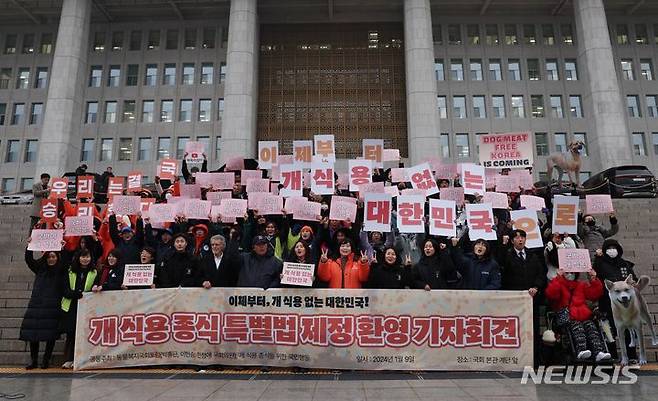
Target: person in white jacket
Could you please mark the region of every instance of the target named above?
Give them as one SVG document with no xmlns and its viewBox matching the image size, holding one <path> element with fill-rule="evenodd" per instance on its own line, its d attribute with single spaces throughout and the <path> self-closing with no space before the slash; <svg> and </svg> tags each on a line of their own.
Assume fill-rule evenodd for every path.
<svg viewBox="0 0 658 401">
<path fill-rule="evenodd" d="M 566 249 L 577 248 L 575 241 L 567 234 L 552 233 L 551 238 L 547 243 L 544 250 L 544 255 L 547 268 L 547 277 L 550 282 L 553 279 L 557 276 L 558 267 L 558 256 L 557 249 Z"/>
</svg>

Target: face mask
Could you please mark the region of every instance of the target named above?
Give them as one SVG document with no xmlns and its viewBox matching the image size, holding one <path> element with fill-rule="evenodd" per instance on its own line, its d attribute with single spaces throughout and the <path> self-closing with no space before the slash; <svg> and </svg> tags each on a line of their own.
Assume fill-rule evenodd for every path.
<svg viewBox="0 0 658 401">
<path fill-rule="evenodd" d="M 606 255 L 613 259 L 617 257 L 618 255 L 618 250 L 614 248 L 611 248 L 606 250 Z"/>
<path fill-rule="evenodd" d="M 597 223 L 593 220 L 589 221 L 586 224 L 589 226 L 593 226 Z"/>
<path fill-rule="evenodd" d="M 575 278 L 575 273 L 566 273 L 565 276 L 566 279 L 570 281 L 573 281 Z"/>
<path fill-rule="evenodd" d="M 328 210 L 329 206 L 326 204 L 322 204 L 321 206 L 321 210 L 325 211 Z"/>
</svg>

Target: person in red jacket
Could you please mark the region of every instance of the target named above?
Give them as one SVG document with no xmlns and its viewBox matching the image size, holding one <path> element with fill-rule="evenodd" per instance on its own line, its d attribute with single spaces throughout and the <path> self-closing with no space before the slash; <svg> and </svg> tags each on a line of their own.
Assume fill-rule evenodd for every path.
<svg viewBox="0 0 658 401">
<path fill-rule="evenodd" d="M 322 281 L 328 282 L 330 288 L 336 288 L 357 289 L 362 288 L 363 283 L 367 282 L 369 276 L 370 268 L 368 258 L 365 252 L 361 252 L 361 257 L 358 261 L 354 261 L 355 257 L 351 240 L 345 238 L 341 243 L 339 249 L 340 256 L 335 260 L 328 259 L 328 249 L 323 250 L 318 268 L 318 278 Z"/>
<path fill-rule="evenodd" d="M 550 281 L 545 291 L 546 296 L 555 311 L 568 310 L 568 320 L 566 328 L 571 334 L 578 361 L 587 359 L 594 355 L 596 362 L 610 359 L 611 355 L 607 352 L 600 332 L 592 319 L 593 314 L 586 301 L 597 301 L 603 294 L 603 283 L 596 277 L 596 273 L 592 268 L 587 272 L 588 280 L 584 281 L 578 280 L 578 274 L 567 273 L 560 268 L 555 278 Z"/>
</svg>

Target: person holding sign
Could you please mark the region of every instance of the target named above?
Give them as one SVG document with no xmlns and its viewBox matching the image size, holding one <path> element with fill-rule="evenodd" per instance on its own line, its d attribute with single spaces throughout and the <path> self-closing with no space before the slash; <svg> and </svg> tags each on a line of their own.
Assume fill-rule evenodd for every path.
<svg viewBox="0 0 658 401">
<path fill-rule="evenodd" d="M 288 256 L 286 260 L 288 263 L 312 265 L 317 266 L 317 258 L 313 255 L 310 247 L 308 243 L 300 238 L 294 245 L 291 252 Z M 313 283 L 312 287 L 317 287 L 317 277 L 313 271 Z M 286 288 L 294 288 L 297 286 L 290 284 L 282 284 L 281 287 Z M 281 279 L 284 279 L 284 274 L 282 272 Z M 285 268 L 285 262 L 284 265 Z"/>
<path fill-rule="evenodd" d="M 109 230 L 110 236 L 115 247 L 119 249 L 125 263 L 128 264 L 137 264 L 139 260 L 139 253 L 144 244 L 143 223 L 141 217 L 137 218 L 135 225 L 136 229 L 136 232 L 128 225 L 123 226 L 119 232 L 116 216 L 112 211 L 109 217 Z"/>
<path fill-rule="evenodd" d="M 546 284 L 546 273 L 544 263 L 535 253 L 530 251 L 526 246 L 527 232 L 517 229 L 512 231 L 510 236 L 503 236 L 498 260 L 502 269 L 502 289 L 518 291 L 525 290 L 532 297 L 533 303 L 533 329 L 535 345 L 534 348 L 534 364 L 538 366 L 539 360 L 540 340 L 542 336 L 539 318 L 540 314 L 539 307 L 541 303 L 540 296 Z"/>
<path fill-rule="evenodd" d="M 356 261 L 351 240 L 346 238 L 340 243 L 339 250 L 339 256 L 336 260 L 329 259 L 327 249 L 323 250 L 318 268 L 318 277 L 321 281 L 328 282 L 329 288 L 354 289 L 360 289 L 368 279 L 370 271 L 370 265 L 366 253 L 362 251 L 360 259 Z"/>
<path fill-rule="evenodd" d="M 459 278 L 449 252 L 446 248 L 446 245 L 438 242 L 432 238 L 427 238 L 422 245 L 423 253 L 418 263 L 413 267 L 414 281 L 414 288 L 419 289 L 423 289 L 427 291 L 441 289 L 457 288 L 459 285 Z"/>
<path fill-rule="evenodd" d="M 606 279 L 612 282 L 625 281 L 630 275 L 635 282 L 639 282 L 639 278 L 634 271 L 634 263 L 623 258 L 623 248 L 617 240 L 610 238 L 605 240 L 601 248 L 596 250 L 593 262 L 593 267 L 596 272 L 599 279 L 604 283 Z M 613 335 L 617 332 L 612 313 L 612 308 L 610 299 L 607 288 L 603 287 L 604 294 L 599 300 L 599 308 L 608 318 Z M 625 337 L 627 343 L 619 346 L 626 346 L 628 356 L 630 360 L 637 360 L 637 352 L 635 347 L 630 347 L 629 344 L 632 337 L 627 331 Z M 613 358 L 617 359 L 618 355 L 616 346 L 613 344 L 609 348 Z"/>
<path fill-rule="evenodd" d="M 383 251 L 377 253 L 377 257 L 373 259 L 374 264 L 371 268 L 369 279 L 367 284 L 367 288 L 382 289 L 404 289 L 413 287 L 413 280 L 412 263 L 410 255 L 404 255 L 404 264 L 393 246 L 386 246 Z M 381 263 L 377 260 L 381 257 Z"/>
<path fill-rule="evenodd" d="M 597 277 L 596 272 L 591 268 L 587 273 L 587 281 L 578 280 L 579 273 L 566 273 L 563 268 L 559 268 L 555 279 L 551 280 L 546 289 L 545 294 L 553 309 L 557 314 L 557 323 L 562 325 L 562 328 L 570 333 L 577 360 L 586 360 L 593 356 L 596 362 L 608 360 L 612 357 L 606 350 L 602 336 L 597 326 L 593 321 L 593 314 L 586 301 L 595 302 L 603 296 L 603 284 Z M 564 319 L 559 315 L 564 314 Z"/>
<path fill-rule="evenodd" d="M 472 253 L 464 254 L 462 248 L 459 244 L 460 239 L 454 237 L 451 239 L 452 245 L 451 253 L 455 264 L 463 279 L 461 289 L 478 290 L 499 290 L 501 287 L 501 275 L 499 266 L 495 259 L 492 257 L 491 246 L 487 240 L 479 239 L 473 242 Z M 465 235 L 462 239 L 466 238 Z"/>
<path fill-rule="evenodd" d="M 182 163 L 182 169 L 181 169 L 184 180 L 186 184 L 190 185 L 196 183 L 195 177 L 196 173 L 201 172 L 207 172 L 207 158 L 205 153 L 202 154 L 203 158 L 203 163 L 200 171 L 197 165 L 188 170 L 187 162 L 186 160 L 189 152 L 185 152 L 184 157 Z"/>
<path fill-rule="evenodd" d="M 32 208 L 30 216 L 31 219 L 30 230 L 36 225 L 40 218 L 42 202 L 42 200 L 47 199 L 49 196 L 50 191 L 48 187 L 48 184 L 50 180 L 50 175 L 47 173 L 42 173 L 40 177 L 40 181 L 34 184 L 32 190 L 33 195 Z"/>
<path fill-rule="evenodd" d="M 61 300 L 61 306 L 62 314 L 59 327 L 61 333 L 66 333 L 66 338 L 64 354 L 65 362 L 61 367 L 65 369 L 73 368 L 73 361 L 75 345 L 76 323 L 78 300 L 82 298 L 84 292 L 90 292 L 94 286 L 98 284 L 100 277 L 92 265 L 92 257 L 89 250 L 84 249 L 79 251 L 74 255 L 72 263 L 67 275 L 64 279 L 63 288 L 63 297 Z"/>
<path fill-rule="evenodd" d="M 619 229 L 618 221 L 614 212 L 609 214 L 610 229 L 606 229 L 601 225 L 597 224 L 596 220 L 593 215 L 588 214 L 584 215 L 582 220 L 578 225 L 578 235 L 583 241 L 586 247 L 590 252 L 590 258 L 593 258 L 596 250 L 602 248 L 605 239 L 613 236 L 618 233 Z"/>
<path fill-rule="evenodd" d="M 558 261 L 558 249 L 573 249 L 577 248 L 576 244 L 572 238 L 567 234 L 552 233 L 551 240 L 546 243 L 544 250 L 544 256 L 547 268 L 547 279 L 550 281 L 556 277 L 559 264 Z"/>
<path fill-rule="evenodd" d="M 29 343 L 31 362 L 26 368 L 28 370 L 36 368 L 38 364 L 39 345 L 41 341 L 47 342 L 41 365 L 41 369 L 48 369 L 56 340 L 60 337 L 58 329 L 62 296 L 62 281 L 65 263 L 61 259 L 62 253 L 53 251 L 46 252 L 36 261 L 33 256 L 33 251 L 26 249 L 25 254 L 25 260 L 27 267 L 36 275 L 33 282 L 31 296 L 21 325 L 19 338 Z"/>
</svg>

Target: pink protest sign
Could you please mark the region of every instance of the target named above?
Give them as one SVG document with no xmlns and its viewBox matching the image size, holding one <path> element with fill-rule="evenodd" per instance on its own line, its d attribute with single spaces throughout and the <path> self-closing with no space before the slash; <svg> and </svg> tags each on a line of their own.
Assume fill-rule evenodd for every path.
<svg viewBox="0 0 658 401">
<path fill-rule="evenodd" d="M 332 220 L 348 221 L 355 221 L 356 217 L 357 207 L 356 203 L 343 202 L 341 201 L 336 202 L 335 199 L 332 199 L 329 218 Z"/>
<path fill-rule="evenodd" d="M 441 164 L 436 166 L 435 171 L 435 177 L 438 179 L 454 179 L 458 174 L 458 164 Z"/>
<path fill-rule="evenodd" d="M 112 200 L 113 208 L 114 212 L 119 215 L 137 215 L 141 210 L 141 198 L 138 196 L 133 196 L 115 195 Z"/>
<path fill-rule="evenodd" d="M 586 210 L 588 214 L 608 214 L 614 212 L 614 208 L 612 202 L 610 194 L 604 194 L 602 195 L 586 195 Z"/>
<path fill-rule="evenodd" d="M 215 189 L 232 189 L 235 181 L 235 173 L 231 172 L 225 173 L 207 173 L 197 172 L 195 178 L 196 184 L 202 187 L 211 187 Z"/>
<path fill-rule="evenodd" d="M 262 171 L 260 170 L 241 170 L 240 177 L 240 179 L 241 185 L 246 186 L 250 180 L 255 179 L 262 179 Z"/>
<path fill-rule="evenodd" d="M 536 196 L 530 195 L 520 195 L 520 205 L 526 209 L 540 211 L 546 207 L 544 198 Z"/>
<path fill-rule="evenodd" d="M 392 168 L 391 171 L 391 182 L 396 183 L 405 182 L 409 181 L 405 168 Z"/>
<path fill-rule="evenodd" d="M 269 179 L 258 178 L 260 179 L 250 179 L 247 183 L 246 187 L 246 191 L 248 194 L 256 192 L 269 193 L 270 191 L 270 183 Z"/>
<path fill-rule="evenodd" d="M 270 194 L 265 194 L 264 198 L 260 202 L 258 209 L 259 214 L 264 215 L 281 215 L 283 207 L 283 197 L 281 196 Z"/>
<path fill-rule="evenodd" d="M 63 234 L 63 230 L 55 230 L 33 229 L 31 234 L 30 241 L 28 245 L 28 250 L 33 251 L 45 252 L 50 251 L 60 251 L 62 248 Z"/>
<path fill-rule="evenodd" d="M 377 193 L 381 194 L 385 193 L 385 187 L 384 182 L 372 182 L 374 183 L 364 184 L 359 186 L 359 194 L 362 198 L 364 194 L 369 193 Z"/>
<path fill-rule="evenodd" d="M 195 199 L 201 199 L 201 189 L 199 185 L 197 184 L 180 184 L 180 197 L 182 198 Z"/>
<path fill-rule="evenodd" d="M 491 204 L 493 209 L 508 209 L 509 206 L 508 201 L 507 194 L 503 193 L 491 192 L 485 192 L 482 203 L 486 203 Z"/>
<path fill-rule="evenodd" d="M 558 251 L 558 262 L 559 268 L 563 269 L 566 272 L 588 272 L 591 268 L 591 262 L 589 252 L 587 249 L 568 248 L 560 248 Z"/>
<path fill-rule="evenodd" d="M 400 195 L 407 196 L 419 196 L 426 197 L 425 190 L 421 189 L 419 189 L 408 188 L 400 191 Z"/>
<path fill-rule="evenodd" d="M 400 160 L 400 153 L 399 149 L 384 149 L 382 155 L 382 161 L 385 162 L 396 162 Z"/>
<path fill-rule="evenodd" d="M 212 205 L 220 205 L 222 199 L 229 199 L 232 197 L 232 193 L 229 191 L 222 191 L 218 192 L 207 192 L 206 195 L 206 199 L 211 202 Z"/>
<path fill-rule="evenodd" d="M 461 187 L 451 187 L 447 188 L 440 188 L 440 200 L 450 200 L 455 201 L 456 205 L 460 206 L 464 204 L 464 189 Z"/>
<path fill-rule="evenodd" d="M 298 204 L 293 214 L 293 218 L 296 220 L 319 221 L 321 216 L 321 204 L 317 202 L 312 202 L 306 201 Z"/>
<path fill-rule="evenodd" d="M 177 176 L 178 163 L 176 159 L 162 159 L 159 164 L 157 168 L 157 176 L 164 180 L 172 180 Z"/>
<path fill-rule="evenodd" d="M 197 199 L 186 199 L 184 202 L 184 214 L 187 219 L 194 219 L 207 220 L 209 216 L 211 207 L 211 202 Z"/>
<path fill-rule="evenodd" d="M 355 204 L 357 203 L 357 199 L 353 197 L 335 195 L 331 197 L 331 202 L 346 202 Z"/>
<path fill-rule="evenodd" d="M 244 161 L 243 157 L 239 156 L 240 157 L 232 157 L 227 160 L 225 164 L 225 170 L 228 171 L 240 171 L 244 169 Z"/>
<path fill-rule="evenodd" d="M 526 189 L 532 189 L 534 185 L 533 181 L 532 176 L 528 170 L 523 169 L 521 170 L 511 170 L 510 175 L 518 178 L 520 187 Z"/>
<path fill-rule="evenodd" d="M 153 204 L 149 207 L 148 214 L 150 220 L 152 224 L 171 222 L 175 221 L 177 209 L 175 205 L 171 204 L 166 204 L 163 203 L 159 204 Z"/>
<path fill-rule="evenodd" d="M 517 176 L 505 175 L 497 175 L 496 178 L 496 187 L 495 185 L 496 192 L 510 193 L 515 192 L 520 192 L 520 185 L 519 180 Z"/>
<path fill-rule="evenodd" d="M 187 141 L 185 145 L 185 151 L 187 154 L 185 159 L 187 163 L 203 163 L 204 158 L 202 157 L 205 152 L 205 145 L 203 142 L 195 141 Z"/>
<path fill-rule="evenodd" d="M 342 189 L 344 189 L 348 188 L 349 184 L 349 174 L 345 173 L 337 173 L 337 175 L 336 186 Z"/>
<path fill-rule="evenodd" d="M 400 195 L 399 190 L 397 186 L 385 186 L 384 188 L 384 192 L 391 195 L 392 197 L 396 197 Z"/>
<path fill-rule="evenodd" d="M 285 204 L 284 208 L 288 214 L 293 213 L 297 210 L 296 208 L 301 204 L 307 202 L 307 198 L 300 196 L 294 196 L 286 198 L 285 199 Z"/>
<path fill-rule="evenodd" d="M 236 218 L 243 217 L 247 211 L 247 200 L 239 199 L 225 199 L 221 201 L 220 210 L 220 214 L 224 217 L 231 217 Z"/>
<path fill-rule="evenodd" d="M 265 192 L 253 192 L 249 194 L 248 195 L 247 201 L 248 207 L 248 209 L 253 210 L 257 210 L 260 208 L 261 204 L 269 193 Z"/>
<path fill-rule="evenodd" d="M 425 190 L 425 194 L 429 196 L 439 192 L 439 189 L 432 173 L 429 163 L 424 163 L 407 169 L 407 173 L 410 179 L 413 188 Z"/>
<path fill-rule="evenodd" d="M 65 232 L 66 236 L 85 236 L 93 234 L 93 216 L 67 216 L 65 219 Z"/>
<path fill-rule="evenodd" d="M 307 264 L 284 262 L 283 267 L 281 280 L 281 284 L 311 287 L 313 283 L 313 279 L 315 267 L 315 264 Z"/>
</svg>

